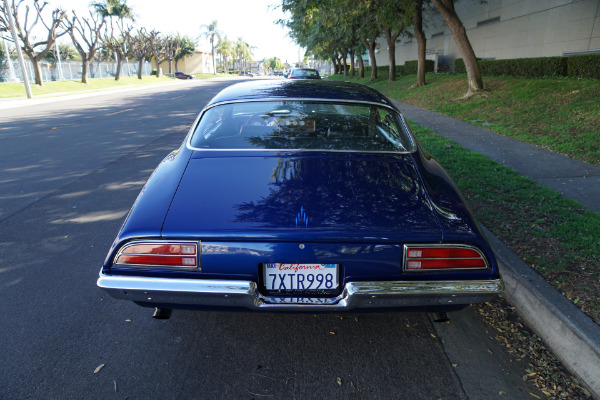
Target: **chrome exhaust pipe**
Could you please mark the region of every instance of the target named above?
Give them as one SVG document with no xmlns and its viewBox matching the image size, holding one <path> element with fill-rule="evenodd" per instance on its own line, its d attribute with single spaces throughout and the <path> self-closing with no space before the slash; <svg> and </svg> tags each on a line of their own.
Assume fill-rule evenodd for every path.
<svg viewBox="0 0 600 400">
<path fill-rule="evenodd" d="M 173 310 L 172 309 L 160 308 L 156 307 L 153 316 L 154 320 L 155 319 L 165 320 L 170 318 Z"/>
</svg>

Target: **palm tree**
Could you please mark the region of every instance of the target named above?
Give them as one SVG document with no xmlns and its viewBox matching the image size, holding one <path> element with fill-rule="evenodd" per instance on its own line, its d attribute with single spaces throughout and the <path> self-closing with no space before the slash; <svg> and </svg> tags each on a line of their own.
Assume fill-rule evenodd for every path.
<svg viewBox="0 0 600 400">
<path fill-rule="evenodd" d="M 222 61 L 221 66 L 224 72 L 228 72 L 229 60 L 233 53 L 233 43 L 226 37 L 218 37 L 217 50 L 221 56 Z"/>
<path fill-rule="evenodd" d="M 245 44 L 242 38 L 240 37 L 239 37 L 234 46 L 234 51 L 237 57 L 238 64 L 238 68 L 237 69 L 242 72 L 242 62 Z"/>
<path fill-rule="evenodd" d="M 127 4 L 127 0 L 104 0 L 104 2 L 92 2 L 91 5 L 103 18 L 107 17 L 111 18 L 115 16 L 120 20 L 126 19 L 130 19 L 134 22 L 134 17 L 132 9 Z"/>
<path fill-rule="evenodd" d="M 251 60 L 253 54 L 251 50 L 257 47 L 251 46 L 240 37 L 239 37 L 237 41 L 234 46 L 235 53 L 238 57 L 239 62 L 238 66 L 240 71 L 245 70 L 246 62 Z"/>
<path fill-rule="evenodd" d="M 203 34 L 204 37 L 209 39 L 211 44 L 211 49 L 213 69 L 213 74 L 217 75 L 216 74 L 215 61 L 215 55 L 214 46 L 215 38 L 220 36 L 221 32 L 217 30 L 217 21 L 215 20 L 208 25 L 201 25 L 201 30 L 204 31 Z"/>
<path fill-rule="evenodd" d="M 178 34 L 176 39 L 181 43 L 176 53 L 175 58 L 175 70 L 178 71 L 178 61 L 186 57 L 194 54 L 196 44 L 194 43 L 193 39 L 187 36 L 181 36 Z"/>
<path fill-rule="evenodd" d="M 105 0 L 102 2 L 94 2 L 90 4 L 102 18 L 110 18 L 110 37 L 108 37 L 108 26 L 103 41 L 105 47 L 109 47 L 115 53 L 115 58 L 117 61 L 117 68 L 115 74 L 115 80 L 120 80 L 121 67 L 123 59 L 127 53 L 127 44 L 132 27 L 124 28 L 124 20 L 127 19 L 134 21 L 134 17 L 132 9 L 127 4 L 127 0 Z M 118 17 L 119 23 L 117 24 L 120 32 L 120 37 L 115 37 L 112 17 Z"/>
</svg>

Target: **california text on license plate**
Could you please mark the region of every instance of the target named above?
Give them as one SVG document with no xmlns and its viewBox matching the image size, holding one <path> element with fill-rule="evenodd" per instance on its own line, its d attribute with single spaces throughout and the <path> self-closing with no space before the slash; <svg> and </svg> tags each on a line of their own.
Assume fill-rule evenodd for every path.
<svg viewBox="0 0 600 400">
<path fill-rule="evenodd" d="M 338 285 L 338 264 L 296 264 L 274 263 L 265 263 L 263 267 L 265 286 L 267 290 L 326 290 L 337 289 Z"/>
</svg>

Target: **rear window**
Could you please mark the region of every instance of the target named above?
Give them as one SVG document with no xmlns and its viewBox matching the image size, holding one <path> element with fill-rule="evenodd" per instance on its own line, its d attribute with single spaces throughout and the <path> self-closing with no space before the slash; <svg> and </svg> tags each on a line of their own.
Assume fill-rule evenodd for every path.
<svg viewBox="0 0 600 400">
<path fill-rule="evenodd" d="M 305 150 L 385 152 L 413 152 L 414 145 L 398 113 L 386 107 L 348 103 L 287 101 L 283 102 L 248 102 L 219 105 L 209 109 L 204 113 L 190 141 L 190 146 L 197 149 L 268 150 Z"/>
<path fill-rule="evenodd" d="M 299 77 L 318 78 L 319 76 L 319 72 L 313 69 L 293 69 L 290 75 L 292 77 Z"/>
</svg>

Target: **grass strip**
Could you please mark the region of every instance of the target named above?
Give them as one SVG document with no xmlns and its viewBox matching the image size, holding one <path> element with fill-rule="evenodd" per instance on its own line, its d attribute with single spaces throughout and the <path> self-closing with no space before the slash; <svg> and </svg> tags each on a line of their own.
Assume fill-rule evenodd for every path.
<svg viewBox="0 0 600 400">
<path fill-rule="evenodd" d="M 171 77 L 162 76 L 158 78 L 155 76 L 144 76 L 141 80 L 136 77 L 122 77 L 119 81 L 115 81 L 114 78 L 90 78 L 88 84 L 84 84 L 79 80 L 44 82 L 43 86 L 31 84 L 32 93 L 34 97 L 36 96 L 56 94 L 71 94 L 93 90 L 110 89 L 131 86 L 147 85 L 177 81 L 179 80 Z M 4 82 L 0 84 L 0 98 L 13 98 L 26 97 L 25 87 L 23 83 L 10 83 Z M 216 77 L 212 74 L 196 74 L 197 78 L 203 79 Z M 218 74 L 217 77 L 230 77 L 230 75 L 226 75 Z"/>
<path fill-rule="evenodd" d="M 526 262 L 581 309 L 600 324 L 600 242 L 600 215 L 589 211 L 576 202 L 565 198 L 553 191 L 483 155 L 460 146 L 456 142 L 411 122 L 411 128 L 422 146 L 436 158 L 453 178 L 477 218 Z"/>
</svg>

